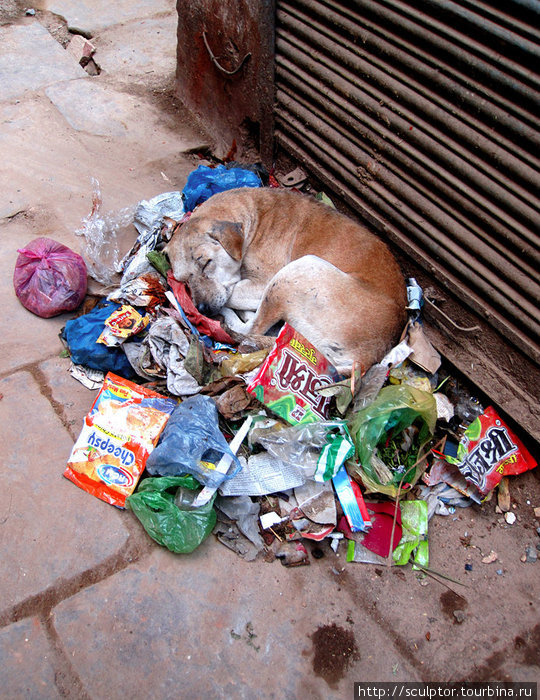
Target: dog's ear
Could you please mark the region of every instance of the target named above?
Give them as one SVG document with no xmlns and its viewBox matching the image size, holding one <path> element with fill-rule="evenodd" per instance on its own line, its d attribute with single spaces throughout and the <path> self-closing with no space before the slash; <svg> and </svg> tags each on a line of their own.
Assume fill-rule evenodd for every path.
<svg viewBox="0 0 540 700">
<path fill-rule="evenodd" d="M 241 223 L 226 221 L 216 221 L 213 226 L 210 232 L 210 236 L 219 242 L 226 251 L 234 260 L 239 261 L 242 259 L 243 245 L 243 228 Z"/>
</svg>

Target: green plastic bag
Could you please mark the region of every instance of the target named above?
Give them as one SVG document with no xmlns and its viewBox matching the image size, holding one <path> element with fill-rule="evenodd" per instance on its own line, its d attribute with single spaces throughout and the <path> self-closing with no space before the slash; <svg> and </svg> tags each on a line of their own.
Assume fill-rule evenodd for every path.
<svg viewBox="0 0 540 700">
<path fill-rule="evenodd" d="M 428 531 L 428 507 L 426 501 L 418 500 L 412 501 L 404 501 L 400 503 L 401 513 L 402 537 L 397 547 L 393 553 L 393 560 L 398 565 L 406 565 L 409 561 L 412 553 L 414 556 L 414 560 L 413 568 L 419 568 L 414 563 L 422 567 L 427 568 L 429 564 L 429 548 L 427 535 Z"/>
<path fill-rule="evenodd" d="M 176 553 L 189 553 L 195 550 L 211 533 L 216 523 L 217 516 L 213 506 L 215 495 L 206 505 L 190 510 L 180 509 L 174 502 L 175 494 L 179 487 L 195 490 L 200 489 L 200 485 L 192 476 L 170 476 L 166 477 L 147 478 L 140 483 L 138 490 L 126 499 L 126 506 L 132 510 L 150 536 L 161 545 Z"/>
<path fill-rule="evenodd" d="M 407 470 L 392 473 L 387 480 L 382 482 L 374 466 L 373 454 L 376 447 L 385 442 L 388 436 L 398 437 L 403 430 L 414 424 L 419 425 L 419 434 L 417 440 L 419 447 L 417 455 L 420 456 L 422 448 L 433 434 L 437 417 L 436 402 L 432 394 L 408 385 L 388 385 L 381 390 L 374 401 L 370 405 L 353 415 L 349 422 L 350 432 L 356 447 L 356 456 L 361 464 L 351 465 L 350 470 L 359 476 L 368 491 L 380 492 L 395 498 L 398 493 L 400 483 L 414 485 L 421 474 L 421 469 L 410 464 Z M 413 464 L 418 460 L 414 455 Z"/>
</svg>

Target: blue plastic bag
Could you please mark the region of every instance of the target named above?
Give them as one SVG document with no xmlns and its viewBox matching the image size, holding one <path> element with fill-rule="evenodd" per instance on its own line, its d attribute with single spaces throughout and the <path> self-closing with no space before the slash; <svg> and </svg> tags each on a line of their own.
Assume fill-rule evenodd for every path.
<svg viewBox="0 0 540 700">
<path fill-rule="evenodd" d="M 223 164 L 213 168 L 201 165 L 188 176 L 187 182 L 182 192 L 185 210 L 190 212 L 198 205 L 210 198 L 213 194 L 235 188 L 244 187 L 261 187 L 262 183 L 258 175 L 250 170 L 239 168 L 226 168 Z"/>
<path fill-rule="evenodd" d="M 63 330 L 62 335 L 68 346 L 71 358 L 74 364 L 78 364 L 106 372 L 110 371 L 126 378 L 131 378 L 136 375 L 121 347 L 109 347 L 101 343 L 96 342 L 104 327 L 104 321 L 121 306 L 113 302 L 106 302 L 94 308 L 89 313 L 67 322 Z"/>
<path fill-rule="evenodd" d="M 198 394 L 187 399 L 176 407 L 165 427 L 158 444 L 151 453 L 146 463 L 147 472 L 153 476 L 178 476 L 189 474 L 195 476 L 198 481 L 212 488 L 218 488 L 225 478 L 229 478 L 238 472 L 241 467 L 239 460 L 230 449 L 224 437 L 219 429 L 217 409 L 214 401 L 211 397 Z M 234 463 L 228 475 L 215 471 L 215 465 L 223 455 L 229 455 Z"/>
</svg>

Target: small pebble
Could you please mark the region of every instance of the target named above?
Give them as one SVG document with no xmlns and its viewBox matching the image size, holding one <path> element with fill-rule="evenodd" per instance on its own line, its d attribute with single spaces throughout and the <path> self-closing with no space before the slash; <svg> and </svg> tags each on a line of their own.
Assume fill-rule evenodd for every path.
<svg viewBox="0 0 540 700">
<path fill-rule="evenodd" d="M 515 523 L 516 521 L 516 515 L 512 512 L 507 512 L 504 517 L 505 517 L 506 522 L 511 525 Z"/>
<path fill-rule="evenodd" d="M 533 563 L 537 561 L 538 557 L 537 551 L 536 550 L 532 545 L 528 545 L 526 548 L 526 562 L 529 563 Z"/>
<path fill-rule="evenodd" d="M 465 614 L 463 610 L 454 610 L 453 613 L 456 623 L 461 624 L 465 619 Z"/>
<path fill-rule="evenodd" d="M 35 9 L 27 9 L 25 12 L 26 15 L 29 16 L 35 16 L 36 12 Z"/>
<path fill-rule="evenodd" d="M 500 576 L 504 574 L 503 569 L 498 569 L 497 571 L 496 569 L 496 574 Z"/>
<path fill-rule="evenodd" d="M 482 562 L 486 564 L 489 564 L 495 562 L 498 558 L 498 554 L 492 550 L 491 550 L 489 554 L 486 556 L 482 558 Z"/>
<path fill-rule="evenodd" d="M 536 531 L 539 537 L 540 535 L 540 528 L 539 526 L 536 530 Z"/>
<path fill-rule="evenodd" d="M 465 566 L 465 570 L 468 571 L 472 571 L 473 569 L 473 565 L 470 563 L 466 563 Z"/>
</svg>

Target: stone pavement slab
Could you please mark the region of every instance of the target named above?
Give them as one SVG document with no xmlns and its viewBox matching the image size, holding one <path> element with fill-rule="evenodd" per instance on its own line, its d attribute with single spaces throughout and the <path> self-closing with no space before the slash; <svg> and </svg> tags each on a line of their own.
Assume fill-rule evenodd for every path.
<svg viewBox="0 0 540 700">
<path fill-rule="evenodd" d="M 28 618 L 0 630 L 0 675 L 2 688 L 0 692 L 3 700 L 19 700 L 23 698 L 30 698 L 34 700 L 51 700 L 62 697 L 55 684 L 55 668 L 53 664 L 49 643 L 37 618 Z"/>
<path fill-rule="evenodd" d="M 128 126 L 124 120 L 135 120 L 136 110 L 136 102 L 133 98 L 96 83 L 86 81 L 85 84 L 72 84 L 68 82 L 58 83 L 50 87 L 46 91 L 47 96 L 68 122 L 73 129 L 99 136 L 123 137 L 128 133 Z"/>
<path fill-rule="evenodd" d="M 426 576 L 407 567 L 376 567 L 359 564 L 348 564 L 343 575 L 343 585 L 357 599 L 374 612 L 381 629 L 392 635 L 399 647 L 421 673 L 424 681 L 532 680 L 531 675 L 538 672 L 540 634 L 540 615 L 537 610 L 538 588 L 538 568 L 536 564 L 524 564 L 520 558 L 524 552 L 523 527 L 530 532 L 531 542 L 538 541 L 532 522 L 532 506 L 527 506 L 525 494 L 539 493 L 533 473 L 521 475 L 519 482 L 511 485 L 514 503 L 518 504 L 521 525 L 507 526 L 503 517 L 494 525 L 493 504 L 486 503 L 481 507 L 458 508 L 453 516 L 432 518 L 429 525 L 430 569 L 448 578 Z M 535 648 L 529 637 L 537 639 L 536 652 L 515 654 L 515 639 L 523 639 L 523 650 Z M 372 579 L 364 588 L 358 585 L 359 567 Z M 496 560 L 489 563 L 482 561 L 494 551 Z"/>
<path fill-rule="evenodd" d="M 115 171 L 143 166 L 150 160 L 169 157 L 200 148 L 204 142 L 195 130 L 186 126 L 178 129 L 178 121 L 171 118 L 168 122 L 161 110 L 150 101 L 139 96 L 118 90 L 108 84 L 106 78 L 100 76 L 90 81 L 74 81 L 60 82 L 47 88 L 46 94 L 72 129 L 90 137 L 106 137 L 109 144 L 110 162 L 115 164 Z M 152 133 L 152 147 L 149 146 L 149 133 Z M 96 143 L 96 139 L 92 138 L 91 142 Z M 123 153 L 119 155 L 121 148 Z"/>
<path fill-rule="evenodd" d="M 44 27 L 34 21 L 28 24 L 0 27 L 0 89 L 0 101 L 12 100 L 30 90 L 38 90 L 60 80 L 82 79 L 90 77 L 80 66 L 52 37 Z"/>
<path fill-rule="evenodd" d="M 133 83 L 134 79 L 142 78 L 147 82 L 161 84 L 168 81 L 174 75 L 176 68 L 176 26 L 175 22 L 165 23 L 160 19 L 153 18 L 128 23 L 100 32 L 93 42 L 96 47 L 95 59 L 102 70 L 102 75 L 113 75 L 117 81 Z"/>
<path fill-rule="evenodd" d="M 149 558 L 62 602 L 54 611 L 53 624 L 89 696 L 116 698 L 129 696 L 163 698 L 183 697 L 240 698 L 352 698 L 353 680 L 411 680 L 419 677 L 364 611 L 362 603 L 343 592 L 328 560 L 322 560 L 309 567 L 285 569 L 277 562 L 248 564 L 210 538 L 193 555 L 176 556 L 158 548 Z M 315 675 L 312 636 L 319 627 L 334 625 L 356 640 L 358 656 L 333 677 Z M 324 650 L 328 658 L 337 647 Z M 384 648 L 384 658 L 377 656 Z"/>
<path fill-rule="evenodd" d="M 160 13 L 175 12 L 175 0 L 117 0 L 113 2 L 105 0 L 78 0 L 74 2 L 70 0 L 45 0 L 46 9 L 65 18 L 70 31 L 94 34 L 106 28 L 133 20 L 141 20 Z"/>
<path fill-rule="evenodd" d="M 87 92 L 83 86 L 89 81 L 73 81 L 68 88 L 53 93 L 61 103 L 64 94 L 72 102 L 66 109 L 71 111 L 82 126 L 86 125 L 91 129 L 95 124 L 89 115 L 77 117 L 77 113 L 86 109 L 89 96 L 101 101 L 103 111 L 114 109 L 107 104 L 114 105 L 124 121 L 116 121 L 116 128 L 123 135 L 114 137 L 99 136 L 74 130 L 62 114 L 47 97 L 29 93 L 18 104 L 0 103 L 0 189 L 3 195 L 0 201 L 0 220 L 45 205 L 49 212 L 56 212 L 50 223 L 53 230 L 76 230 L 92 206 L 92 177 L 99 181 L 104 200 L 103 212 L 109 212 L 135 205 L 138 201 L 175 188 L 175 182 L 183 183 L 194 164 L 182 153 L 204 145 L 201 137 L 190 127 L 176 129 L 162 116 L 157 108 L 146 101 L 112 90 L 107 102 L 105 86 L 91 83 Z M 71 242 L 76 249 L 81 243 L 74 235 Z M 127 105 L 133 106 L 133 113 L 126 115 Z M 126 134 L 124 124 L 134 132 Z M 162 172 L 170 179 L 165 181 Z"/>
<path fill-rule="evenodd" d="M 64 219 L 70 221 L 70 213 L 74 214 L 72 222 L 79 221 L 88 209 L 86 198 L 90 187 L 90 175 L 85 172 L 86 163 L 92 158 L 91 153 L 72 130 L 68 127 L 64 118 L 47 98 L 28 92 L 24 99 L 15 104 L 0 103 L 0 148 L 3 156 L 0 162 L 0 187 L 3 193 L 0 209 L 1 218 L 11 216 L 46 202 L 49 210 L 53 204 L 64 210 Z M 62 220 L 56 217 L 56 227 L 62 228 Z M 74 81 L 79 84 L 87 81 Z"/>
<path fill-rule="evenodd" d="M 82 427 L 84 419 L 97 395 L 98 390 L 90 390 L 72 377 L 69 370 L 71 363 L 70 358 L 56 357 L 40 363 L 38 368 L 45 378 L 50 391 L 50 399 L 61 412 L 63 423 L 74 441 L 78 436 Z"/>
<path fill-rule="evenodd" d="M 46 95 L 60 112 L 73 129 L 97 136 L 109 136 L 116 140 L 124 138 L 133 141 L 144 142 L 145 137 L 148 138 L 148 120 L 152 117 L 157 122 L 160 116 L 157 110 L 150 104 L 142 104 L 140 99 L 126 93 L 118 91 L 96 80 L 80 82 L 61 82 L 47 88 Z M 144 119 L 139 117 L 144 112 Z"/>
<path fill-rule="evenodd" d="M 128 539 L 128 532 L 118 511 L 81 490 L 62 476 L 73 442 L 45 395 L 49 389 L 38 375 L 39 385 L 29 372 L 19 372 L 0 380 L 0 419 L 3 435 L 2 486 L 0 493 L 0 547 L 2 551 L 2 566 L 0 570 L 0 599 L 3 605 L 0 613 L 66 581 L 104 563 L 110 557 L 118 554 Z"/>
</svg>

